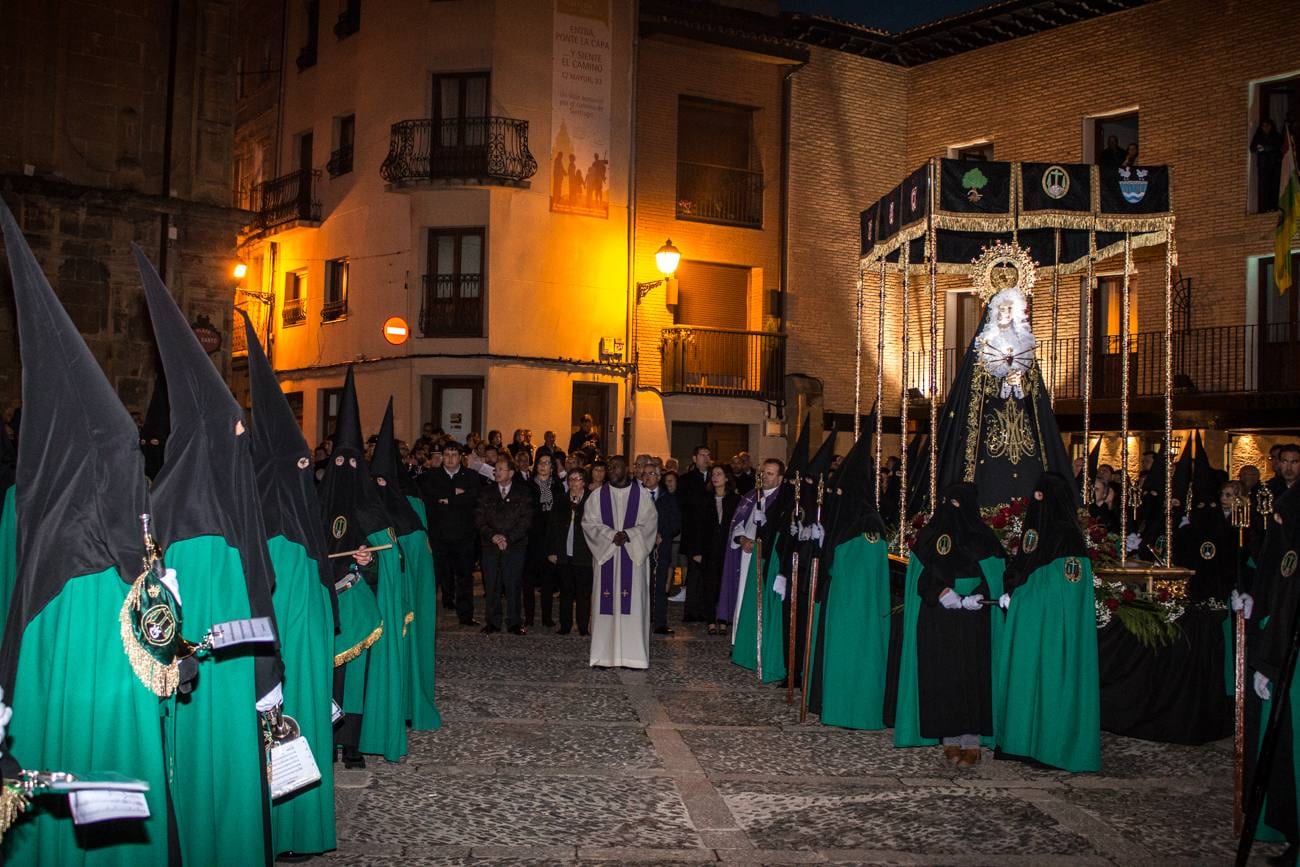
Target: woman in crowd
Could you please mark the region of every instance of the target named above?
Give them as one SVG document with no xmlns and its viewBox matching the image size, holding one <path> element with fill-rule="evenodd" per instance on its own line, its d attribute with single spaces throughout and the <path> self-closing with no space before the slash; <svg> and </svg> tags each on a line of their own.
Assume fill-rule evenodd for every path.
<svg viewBox="0 0 1300 867">
<path fill-rule="evenodd" d="M 709 540 L 705 558 L 704 576 L 706 581 L 705 602 L 709 611 L 715 611 L 721 586 L 722 574 L 728 542 L 727 534 L 740 498 L 734 487 L 729 467 L 724 464 L 714 464 L 710 470 L 709 479 L 712 508 L 704 511 L 701 516 L 709 523 L 701 530 L 701 538 Z M 708 625 L 708 634 L 728 634 L 729 622 L 716 619 Z"/>
<path fill-rule="evenodd" d="M 548 559 L 547 536 L 553 512 L 564 504 L 565 492 L 564 487 L 555 474 L 551 454 L 540 455 L 527 482 L 532 489 L 535 511 L 529 537 L 522 587 L 525 626 L 531 627 L 534 622 L 537 589 L 541 592 L 541 616 L 543 627 L 554 627 L 552 616 L 556 574 L 554 563 Z M 516 431 L 517 438 L 523 431 Z"/>
<path fill-rule="evenodd" d="M 586 485 L 586 471 L 579 466 L 568 470 L 566 494 L 552 507 L 548 530 L 547 561 L 556 570 L 559 593 L 559 627 L 556 634 L 568 635 L 576 622 L 579 635 L 587 637 L 590 612 L 592 577 L 591 556 L 582 527 L 583 513 L 590 495 Z"/>
</svg>

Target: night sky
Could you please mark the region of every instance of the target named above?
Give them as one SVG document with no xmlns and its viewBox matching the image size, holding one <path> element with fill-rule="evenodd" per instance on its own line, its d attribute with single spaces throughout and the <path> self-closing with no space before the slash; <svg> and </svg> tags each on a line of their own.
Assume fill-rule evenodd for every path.
<svg viewBox="0 0 1300 867">
<path fill-rule="evenodd" d="M 780 5 L 783 10 L 824 15 L 865 25 L 895 33 L 916 26 L 987 5 L 991 0 L 780 0 Z"/>
</svg>

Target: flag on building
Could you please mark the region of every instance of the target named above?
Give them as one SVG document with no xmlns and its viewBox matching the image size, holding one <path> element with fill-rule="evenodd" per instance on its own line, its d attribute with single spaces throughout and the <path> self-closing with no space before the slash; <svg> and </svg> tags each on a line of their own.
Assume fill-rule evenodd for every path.
<svg viewBox="0 0 1300 867">
<path fill-rule="evenodd" d="M 1274 281 L 1280 293 L 1284 293 L 1291 285 L 1290 251 L 1291 239 L 1295 236 L 1297 220 L 1300 215 L 1300 178 L 1297 174 L 1297 165 L 1295 155 L 1295 144 L 1289 127 L 1285 132 L 1278 203 L 1279 215 L 1275 236 L 1274 265 Z"/>
</svg>

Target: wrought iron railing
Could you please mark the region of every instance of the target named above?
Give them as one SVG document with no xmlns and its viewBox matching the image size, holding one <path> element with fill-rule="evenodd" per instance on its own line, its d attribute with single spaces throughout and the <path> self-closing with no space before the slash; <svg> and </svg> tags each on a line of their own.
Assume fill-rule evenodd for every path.
<svg viewBox="0 0 1300 867">
<path fill-rule="evenodd" d="M 346 298 L 337 300 L 327 301 L 322 305 L 321 318 L 323 322 L 328 322 L 340 319 L 345 318 L 348 312 L 348 303 Z"/>
<path fill-rule="evenodd" d="M 353 146 L 349 145 L 334 150 L 326 164 L 326 170 L 332 178 L 351 172 L 353 168 Z"/>
<path fill-rule="evenodd" d="M 319 170 L 300 170 L 257 185 L 253 188 L 252 209 L 255 213 L 253 227 L 260 230 L 266 230 L 297 221 L 319 222 L 321 218 L 321 208 L 316 189 L 320 174 Z"/>
<path fill-rule="evenodd" d="M 676 214 L 678 218 L 751 227 L 762 227 L 764 186 L 762 173 L 713 165 L 678 161 L 677 168 Z"/>
<path fill-rule="evenodd" d="M 285 298 L 282 307 L 282 327 L 290 327 L 299 325 L 306 321 L 306 298 Z"/>
<path fill-rule="evenodd" d="M 1235 394 L 1300 390 L 1300 343 L 1293 339 L 1289 323 L 1280 328 L 1273 325 L 1214 326 L 1173 333 L 1172 347 L 1173 360 L 1171 384 L 1174 395 L 1205 394 Z M 1086 370 L 1083 339 L 1074 336 L 1053 341 L 1040 341 L 1036 353 L 1037 361 L 1057 400 L 1082 400 Z M 1163 330 L 1133 333 L 1129 338 L 1129 397 L 1156 397 L 1165 394 L 1165 336 Z M 1108 336 L 1094 339 L 1092 366 L 1092 399 L 1097 400 L 1120 398 L 1123 391 L 1123 337 Z M 936 355 L 936 392 L 942 400 L 951 387 L 965 351 L 947 347 Z M 929 394 L 929 351 L 909 353 L 908 387 L 924 398 Z"/>
<path fill-rule="evenodd" d="M 482 337 L 484 332 L 483 321 L 484 306 L 482 294 L 481 275 L 423 275 L 422 280 L 422 306 L 420 316 L 420 330 L 424 337 Z"/>
<path fill-rule="evenodd" d="M 430 119 L 407 120 L 396 123 L 391 128 L 389 152 L 381 167 L 381 176 L 390 183 L 403 184 L 426 180 L 458 180 L 482 183 L 519 184 L 536 174 L 538 165 L 528 146 L 528 122 L 502 117 L 466 117 L 436 122 Z"/>
<path fill-rule="evenodd" d="M 664 328 L 661 334 L 662 374 L 662 391 L 735 397 L 746 397 L 778 402 L 783 398 L 786 335 L 777 333 L 688 326 Z"/>
</svg>

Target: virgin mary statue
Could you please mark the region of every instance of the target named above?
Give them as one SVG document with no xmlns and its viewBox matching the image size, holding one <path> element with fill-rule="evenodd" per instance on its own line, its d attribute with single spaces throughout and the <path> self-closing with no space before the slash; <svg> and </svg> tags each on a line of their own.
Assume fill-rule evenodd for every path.
<svg viewBox="0 0 1300 867">
<path fill-rule="evenodd" d="M 983 324 L 967 349 L 941 412 L 937 443 L 938 491 L 960 483 L 975 483 L 980 507 L 1004 504 L 1017 497 L 1031 497 L 1041 474 L 1050 469 L 1070 479 L 1073 475 L 1051 405 L 1051 398 L 1036 357 L 1036 340 L 1029 325 L 1028 304 L 1035 278 L 1034 263 L 1026 251 L 1009 243 L 990 248 L 975 262 L 975 288 L 987 305 Z M 929 509 L 928 454 L 923 454 L 913 475 L 909 513 Z"/>
</svg>

